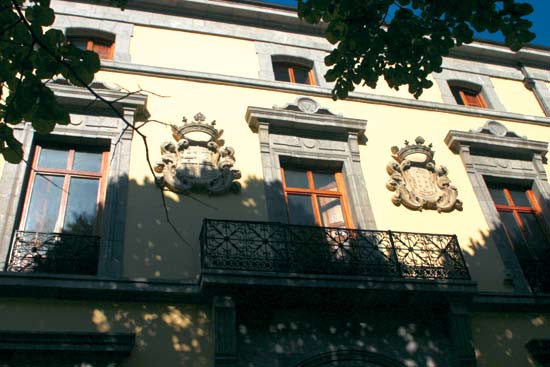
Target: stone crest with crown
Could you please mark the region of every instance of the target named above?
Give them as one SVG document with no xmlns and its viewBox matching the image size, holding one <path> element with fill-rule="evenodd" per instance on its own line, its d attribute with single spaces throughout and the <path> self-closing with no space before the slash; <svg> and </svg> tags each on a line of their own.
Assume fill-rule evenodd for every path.
<svg viewBox="0 0 550 367">
<path fill-rule="evenodd" d="M 172 134 L 175 141 L 169 141 L 161 144 L 162 161 L 158 162 L 155 167 L 155 171 L 158 175 L 156 180 L 161 186 L 178 193 L 185 193 L 191 191 L 205 191 L 211 194 L 219 194 L 231 191 L 237 192 L 241 186 L 235 181 L 241 177 L 241 172 L 233 168 L 235 162 L 234 149 L 230 147 L 223 147 L 225 143 L 221 138 L 223 131 L 215 128 L 215 120 L 209 123 L 205 123 L 206 117 L 201 113 L 197 113 L 192 122 L 188 122 L 186 118 L 182 119 L 183 125 L 172 125 Z"/>
<path fill-rule="evenodd" d="M 403 205 L 412 210 L 432 209 L 441 212 L 450 212 L 454 210 L 462 210 L 462 203 L 458 198 L 458 192 L 447 177 L 448 171 L 446 167 L 436 165 L 433 159 L 435 153 L 432 149 L 432 144 L 425 145 L 425 140 L 420 136 L 415 139 L 415 144 L 410 144 L 407 140 L 402 148 L 395 146 L 391 148 L 393 161 L 389 162 L 387 166 L 387 172 L 391 177 L 386 186 L 390 191 L 395 191 L 392 201 L 396 206 Z"/>
</svg>

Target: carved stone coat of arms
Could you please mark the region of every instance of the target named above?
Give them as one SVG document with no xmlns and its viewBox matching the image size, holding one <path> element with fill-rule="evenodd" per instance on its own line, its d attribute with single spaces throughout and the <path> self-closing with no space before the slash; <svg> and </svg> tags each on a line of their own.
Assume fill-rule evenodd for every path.
<svg viewBox="0 0 550 367">
<path fill-rule="evenodd" d="M 387 172 L 391 176 L 386 186 L 390 191 L 395 191 L 392 201 L 396 206 L 403 205 L 412 210 L 432 209 L 441 212 L 450 212 L 455 209 L 462 210 L 462 203 L 458 198 L 458 192 L 456 187 L 452 186 L 447 176 L 448 172 L 447 168 L 443 166 L 437 166 L 433 160 L 434 152 L 431 144 L 426 146 L 423 137 L 417 137 L 414 145 L 405 140 L 405 146 L 401 148 L 395 146 L 391 148 L 393 160 L 387 164 Z"/>
<path fill-rule="evenodd" d="M 241 177 L 241 172 L 233 168 L 235 162 L 234 149 L 230 147 L 223 147 L 224 142 L 221 138 L 223 131 L 215 129 L 215 121 L 205 123 L 206 117 L 199 112 L 189 124 L 186 118 L 183 119 L 184 124 L 180 126 L 172 125 L 172 133 L 175 141 L 164 142 L 161 146 L 162 161 L 156 164 L 155 171 L 158 175 L 156 180 L 160 185 L 178 193 L 184 193 L 192 190 L 199 191 L 205 191 L 211 194 L 219 194 L 231 191 L 237 191 L 240 187 L 239 183 L 235 181 Z"/>
</svg>

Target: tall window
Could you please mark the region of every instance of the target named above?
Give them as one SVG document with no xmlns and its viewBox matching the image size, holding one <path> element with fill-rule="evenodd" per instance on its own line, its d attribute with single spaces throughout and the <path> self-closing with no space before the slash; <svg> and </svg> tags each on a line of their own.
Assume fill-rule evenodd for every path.
<svg viewBox="0 0 550 367">
<path fill-rule="evenodd" d="M 296 63 L 285 62 L 279 61 L 273 61 L 273 67 L 275 78 L 275 80 L 301 84 L 316 85 L 314 74 L 312 68 L 308 66 Z"/>
<path fill-rule="evenodd" d="M 545 264 L 550 264 L 550 248 L 547 235 L 544 228 L 541 215 L 541 210 L 530 188 L 525 186 L 496 183 L 488 182 L 488 187 L 493 200 L 501 218 L 507 237 L 520 263 L 525 274 L 532 286 L 534 281 L 539 281 L 542 279 L 537 279 L 536 269 L 540 267 L 542 269 L 546 268 Z"/>
<path fill-rule="evenodd" d="M 56 146 L 37 146 L 33 161 L 20 229 L 24 231 L 54 233 L 66 233 L 90 235 L 95 235 L 99 233 L 99 213 L 103 202 L 105 187 L 105 174 L 108 162 L 108 152 L 95 149 L 79 149 Z"/>
<path fill-rule="evenodd" d="M 101 59 L 106 60 L 112 60 L 114 52 L 114 40 L 100 37 L 87 36 L 79 35 L 69 35 L 68 39 L 74 46 L 83 50 L 87 50 L 96 52 Z"/>
<path fill-rule="evenodd" d="M 460 105 L 470 106 L 473 107 L 486 108 L 488 107 L 482 95 L 481 90 L 477 90 L 469 88 L 458 86 L 450 86 L 451 91 L 456 101 Z"/>
<path fill-rule="evenodd" d="M 284 192 L 288 210 L 289 221 L 291 224 L 308 225 L 314 225 L 326 227 L 352 227 L 350 216 L 341 172 L 334 172 L 318 170 L 305 170 L 290 168 L 283 168 L 282 172 Z"/>
</svg>

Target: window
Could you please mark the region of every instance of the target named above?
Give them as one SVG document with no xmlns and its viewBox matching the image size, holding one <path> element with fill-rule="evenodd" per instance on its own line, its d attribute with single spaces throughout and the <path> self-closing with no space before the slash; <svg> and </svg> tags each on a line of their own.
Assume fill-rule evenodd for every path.
<svg viewBox="0 0 550 367">
<path fill-rule="evenodd" d="M 352 225 L 348 208 L 346 194 L 344 187 L 342 175 L 340 172 L 334 172 L 318 170 L 305 170 L 290 168 L 282 168 L 283 187 L 287 206 L 289 222 L 292 224 L 305 225 L 315 225 L 325 227 L 349 227 Z"/>
<path fill-rule="evenodd" d="M 98 270 L 99 242 L 99 219 L 105 191 L 105 176 L 108 153 L 97 149 L 76 149 L 69 147 L 43 145 L 36 147 L 19 230 L 15 232 L 8 263 L 5 269 L 12 272 L 25 272 L 96 275 Z"/>
<path fill-rule="evenodd" d="M 550 254 L 548 243 L 548 238 L 544 230 L 544 224 L 540 208 L 530 187 L 525 185 L 515 185 L 491 182 L 486 182 L 490 193 L 501 219 L 508 240 L 513 249 L 522 268 L 530 284 L 534 286 L 533 282 L 537 282 L 541 281 L 541 274 L 536 274 L 538 268 L 545 268 L 543 264 L 549 264 Z"/>
<path fill-rule="evenodd" d="M 96 52 L 99 55 L 100 59 L 107 60 L 112 60 L 114 52 L 114 39 L 99 37 L 100 36 L 73 35 L 69 35 L 68 38 L 69 42 L 74 45 L 74 46 L 83 50 L 87 50 Z"/>
<path fill-rule="evenodd" d="M 278 61 L 273 61 L 273 69 L 275 77 L 275 80 L 288 82 L 300 84 L 316 85 L 314 74 L 312 68 L 308 66 L 295 63 L 284 62 Z"/>
<path fill-rule="evenodd" d="M 451 91 L 457 103 L 460 105 L 483 108 L 487 108 L 487 105 L 482 95 L 481 90 L 474 90 L 474 89 L 457 86 L 450 86 Z"/>
<path fill-rule="evenodd" d="M 66 233 L 86 235 L 99 235 L 99 211 L 103 201 L 108 152 L 91 149 L 78 149 L 55 146 L 37 146 L 35 152 L 28 186 L 20 229 L 25 232 Z"/>
</svg>

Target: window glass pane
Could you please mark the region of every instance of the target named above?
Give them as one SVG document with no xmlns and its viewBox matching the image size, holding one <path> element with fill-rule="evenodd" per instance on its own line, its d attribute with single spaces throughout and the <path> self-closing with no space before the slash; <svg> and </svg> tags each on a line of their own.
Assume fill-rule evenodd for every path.
<svg viewBox="0 0 550 367">
<path fill-rule="evenodd" d="M 532 207 L 531 203 L 528 198 L 527 193 L 527 189 L 521 188 L 509 188 L 509 191 L 515 206 L 519 206 Z"/>
<path fill-rule="evenodd" d="M 492 198 L 496 205 L 510 205 L 507 200 L 505 196 L 504 191 L 502 188 L 498 187 L 489 187 L 489 190 Z"/>
<path fill-rule="evenodd" d="M 322 225 L 325 227 L 345 227 L 345 222 L 342 208 L 341 203 L 339 198 L 323 197 L 318 197 L 318 203 L 322 221 Z"/>
<path fill-rule="evenodd" d="M 312 203 L 311 197 L 307 195 L 293 195 L 289 194 L 288 197 L 289 221 L 291 224 L 306 225 L 316 225 L 316 223 Z"/>
<path fill-rule="evenodd" d="M 102 157 L 102 153 L 82 152 L 76 151 L 74 156 L 73 169 L 74 170 L 88 171 L 99 172 L 101 169 Z"/>
<path fill-rule="evenodd" d="M 314 171 L 313 175 L 315 187 L 316 189 L 321 190 L 334 191 L 338 191 L 336 181 L 335 174 L 331 173 L 315 173 Z"/>
<path fill-rule="evenodd" d="M 464 105 L 464 100 L 463 102 L 462 97 L 460 93 L 460 88 L 455 87 L 451 87 L 451 91 L 458 105 Z"/>
<path fill-rule="evenodd" d="M 84 38 L 71 37 L 70 40 L 69 38 L 71 44 L 78 48 L 82 50 L 87 50 L 88 40 Z"/>
<path fill-rule="evenodd" d="M 42 168 L 67 169 L 68 151 L 69 150 L 47 148 L 43 148 L 40 150 L 40 154 L 38 162 L 38 167 Z"/>
<path fill-rule="evenodd" d="M 62 176 L 43 175 L 37 174 L 35 178 L 30 201 L 28 208 L 27 218 L 25 226 L 25 231 L 48 232 L 54 232 L 56 223 L 58 219 L 62 193 L 64 177 Z"/>
<path fill-rule="evenodd" d="M 309 185 L 307 175 L 307 171 L 288 170 L 284 169 L 285 182 L 287 187 L 300 188 L 309 188 Z"/>
<path fill-rule="evenodd" d="M 71 178 L 64 224 L 64 232 L 83 234 L 93 234 L 94 225 L 97 213 L 97 196 L 99 185 L 99 180 L 95 179 L 75 178 Z"/>
<path fill-rule="evenodd" d="M 546 236 L 543 230 L 539 221 L 534 213 L 519 213 L 524 226 L 524 233 L 530 248 L 539 259 L 543 259 L 549 255 L 549 249 Z"/>
<path fill-rule="evenodd" d="M 501 217 L 509 239 L 512 245 L 520 263 L 524 264 L 530 262 L 532 258 L 524 240 L 521 231 L 517 222 L 512 212 L 500 212 Z"/>
<path fill-rule="evenodd" d="M 298 66 L 294 66 L 293 69 L 295 82 L 297 83 L 304 84 L 311 84 L 309 77 L 309 69 L 304 67 Z"/>
<path fill-rule="evenodd" d="M 111 53 L 112 43 L 107 42 L 105 41 L 101 42 L 101 41 L 94 40 L 93 43 L 92 50 L 97 53 L 101 60 L 102 59 L 111 59 Z"/>
<path fill-rule="evenodd" d="M 288 71 L 288 66 L 287 64 L 277 63 L 273 63 L 273 65 L 275 80 L 279 81 L 283 81 L 290 82 L 290 79 Z"/>
</svg>

